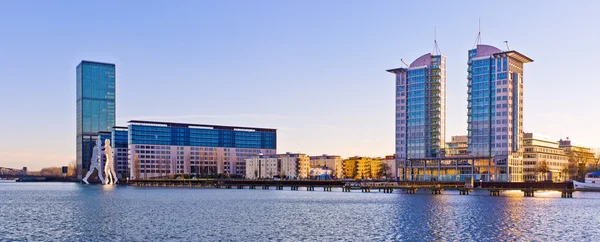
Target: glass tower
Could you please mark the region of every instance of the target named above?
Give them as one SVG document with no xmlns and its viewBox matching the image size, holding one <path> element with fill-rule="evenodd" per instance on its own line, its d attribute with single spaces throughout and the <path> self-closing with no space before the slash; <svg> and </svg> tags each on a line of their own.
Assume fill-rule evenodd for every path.
<svg viewBox="0 0 600 242">
<path fill-rule="evenodd" d="M 77 174 L 79 179 L 89 168 L 89 163 L 91 158 L 92 150 L 99 132 L 103 131 L 110 132 L 115 125 L 115 64 L 86 61 L 82 61 L 76 68 L 76 87 L 77 91 L 76 106 L 76 129 Z"/>
<path fill-rule="evenodd" d="M 534 60 L 516 51 L 502 51 L 495 47 L 487 45 L 477 45 L 476 49 L 468 50 L 468 154 L 472 157 L 493 157 L 493 163 L 490 170 L 492 180 L 503 181 L 523 181 L 523 65 Z"/>
<path fill-rule="evenodd" d="M 446 79 L 446 65 L 445 56 L 428 53 L 418 58 L 407 68 L 392 69 L 387 71 L 396 75 L 396 152 L 396 158 L 398 162 L 398 167 L 402 169 L 399 177 L 406 179 L 406 175 L 415 171 L 406 171 L 407 160 L 412 159 L 431 158 L 440 157 L 441 150 L 445 149 Z"/>
</svg>

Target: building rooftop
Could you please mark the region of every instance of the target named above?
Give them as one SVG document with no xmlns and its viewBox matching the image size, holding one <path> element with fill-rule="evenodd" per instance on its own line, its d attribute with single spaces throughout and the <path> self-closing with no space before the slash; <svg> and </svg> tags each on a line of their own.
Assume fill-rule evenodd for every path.
<svg viewBox="0 0 600 242">
<path fill-rule="evenodd" d="M 493 53 L 494 57 L 504 56 L 508 56 L 516 59 L 524 63 L 526 63 L 533 62 L 534 60 L 517 51 L 513 50 L 509 50 L 511 51 L 507 51 L 499 53 L 494 54 Z"/>
<path fill-rule="evenodd" d="M 406 68 L 395 68 L 397 69 L 392 69 L 386 70 L 387 72 L 394 73 L 394 74 L 407 72 L 409 70 Z"/>
<path fill-rule="evenodd" d="M 496 57 L 507 56 L 514 58 L 524 63 L 534 62 L 532 61 L 534 60 L 530 58 L 519 52 L 514 50 L 504 51 L 500 50 L 500 49 L 490 45 L 477 45 L 476 49 L 477 51 L 476 56 L 474 57 L 492 56 Z M 412 68 L 412 63 L 411 66 Z"/>
<path fill-rule="evenodd" d="M 97 64 L 106 65 L 115 66 L 115 64 L 111 63 L 102 62 L 94 61 L 82 60 L 80 64 L 82 63 L 86 63 Z"/>
<path fill-rule="evenodd" d="M 466 135 L 460 135 L 458 136 L 453 136 L 451 137 L 451 141 L 446 143 L 459 142 L 457 143 L 464 142 L 468 142 L 468 136 Z"/>
<path fill-rule="evenodd" d="M 131 124 L 159 126 L 168 127 L 194 128 L 214 129 L 221 130 L 245 131 L 252 132 L 276 132 L 276 129 L 264 128 L 247 127 L 235 126 L 228 126 L 214 125 L 200 124 L 178 123 L 169 122 L 151 121 L 131 120 L 127 123 Z"/>
<path fill-rule="evenodd" d="M 341 156 L 337 155 L 330 155 L 324 154 L 322 155 L 310 156 L 310 159 L 329 158 L 327 159 L 332 158 L 338 158 Z"/>
<path fill-rule="evenodd" d="M 427 66 L 431 65 L 431 53 L 427 53 L 418 58 L 410 64 L 410 68 L 418 67 L 423 66 Z"/>
</svg>

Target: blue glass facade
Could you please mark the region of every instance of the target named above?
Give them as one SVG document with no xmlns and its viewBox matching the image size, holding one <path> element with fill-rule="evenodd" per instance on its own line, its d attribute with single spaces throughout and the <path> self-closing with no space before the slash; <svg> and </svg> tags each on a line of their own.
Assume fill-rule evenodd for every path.
<svg viewBox="0 0 600 242">
<path fill-rule="evenodd" d="M 123 178 L 128 177 L 129 172 L 128 151 L 128 127 L 114 127 L 111 134 L 111 139 L 113 148 L 114 156 L 114 162 L 116 170 L 117 175 L 119 178 Z"/>
<path fill-rule="evenodd" d="M 128 148 L 128 132 L 127 128 L 123 128 L 115 127 L 112 132 L 111 137 L 112 135 L 111 140 L 114 148 Z"/>
<path fill-rule="evenodd" d="M 425 128 L 426 122 L 425 122 L 427 111 L 425 107 L 426 101 L 426 81 L 428 72 L 427 68 L 420 68 L 422 69 L 410 70 L 408 74 L 407 113 L 407 136 L 410 137 L 407 141 L 407 158 L 424 158 L 426 153 L 425 132 Z"/>
<path fill-rule="evenodd" d="M 445 96 L 446 80 L 446 65 L 444 56 L 428 53 L 418 58 L 407 68 L 390 69 L 386 71 L 396 74 L 396 130 L 396 151 L 395 155 L 400 178 L 409 180 L 419 175 L 419 171 L 412 169 L 408 160 L 413 159 L 433 158 L 441 156 L 441 152 L 445 147 L 445 110 L 446 100 Z"/>
<path fill-rule="evenodd" d="M 489 157 L 493 158 L 488 172 L 489 176 L 484 178 L 499 181 L 523 181 L 523 175 L 523 85 L 523 65 L 533 60 L 516 51 L 502 51 L 496 47 L 485 45 L 477 45 L 477 48 L 468 51 L 468 155 L 474 157 Z"/>
<path fill-rule="evenodd" d="M 495 106 L 496 102 L 495 83 L 496 77 L 496 62 L 491 56 L 487 58 L 472 60 L 477 54 L 477 49 L 469 50 L 468 85 L 468 144 L 469 154 L 473 156 L 491 156 L 492 152 L 491 148 L 492 126 L 493 118 L 496 112 Z M 506 79 L 506 68 L 505 70 L 498 73 Z M 502 61 L 500 58 L 498 61 Z"/>
<path fill-rule="evenodd" d="M 130 121 L 128 141 L 129 144 L 145 144 L 162 145 L 185 146 L 219 147 L 236 148 L 265 149 L 276 149 L 276 129 L 263 129 L 221 126 L 198 125 L 192 124 L 165 123 L 138 121 Z"/>
<path fill-rule="evenodd" d="M 115 65 L 111 64 L 87 61 L 82 61 L 76 68 L 76 142 L 77 172 L 79 177 L 89 169 L 89 163 L 91 158 L 91 154 L 98 132 L 105 131 L 110 132 L 115 124 L 115 73 Z"/>
</svg>

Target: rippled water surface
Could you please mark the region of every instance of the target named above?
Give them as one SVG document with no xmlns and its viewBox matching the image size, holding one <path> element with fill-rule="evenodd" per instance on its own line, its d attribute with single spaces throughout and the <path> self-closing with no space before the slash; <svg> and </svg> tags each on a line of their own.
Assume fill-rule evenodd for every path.
<svg viewBox="0 0 600 242">
<path fill-rule="evenodd" d="M 501 197 L 490 197 L 484 192 L 476 192 L 468 196 L 459 196 L 458 192 L 446 191 L 441 196 L 424 193 L 406 194 L 396 191 L 392 194 L 352 192 L 347 194 L 336 188 L 333 192 L 313 191 L 300 191 L 176 188 L 159 188 L 117 187 L 63 183 L 1 183 L 0 188 L 0 240 L 71 241 L 261 241 L 269 240 L 286 241 L 328 241 L 332 240 L 351 241 L 534 241 L 597 241 L 600 231 L 600 193 L 575 193 L 573 199 L 560 199 L 560 193 L 549 192 L 536 194 L 535 198 L 524 198 L 520 191 L 504 192 Z"/>
</svg>

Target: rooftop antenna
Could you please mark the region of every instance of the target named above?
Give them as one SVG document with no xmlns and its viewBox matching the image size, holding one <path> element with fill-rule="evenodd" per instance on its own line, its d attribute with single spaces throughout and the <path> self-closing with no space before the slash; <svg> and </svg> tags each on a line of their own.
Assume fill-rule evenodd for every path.
<svg viewBox="0 0 600 242">
<path fill-rule="evenodd" d="M 479 17 L 479 25 L 478 34 L 474 45 L 473 48 L 477 47 L 476 46 L 481 44 L 481 22 Z"/>
<path fill-rule="evenodd" d="M 508 41 L 504 41 L 505 45 L 506 43 L 507 51 L 511 51 L 510 50 L 509 46 Z"/>
<path fill-rule="evenodd" d="M 437 55 L 441 55 L 441 52 L 437 43 L 436 36 L 436 27 L 434 27 L 434 44 L 432 54 Z"/>
<path fill-rule="evenodd" d="M 401 61 L 408 69 L 409 67 L 409 66 L 402 58 Z"/>
</svg>

